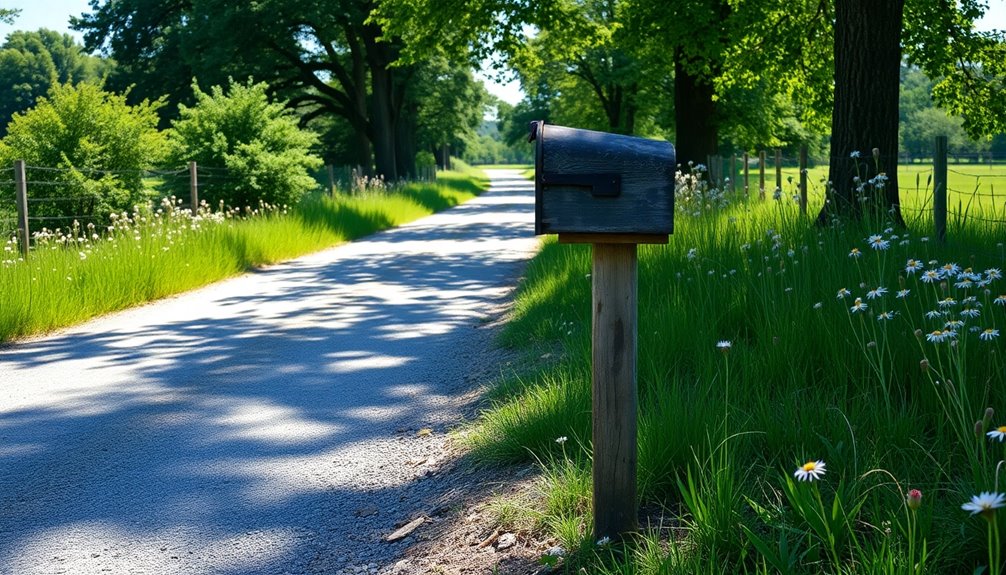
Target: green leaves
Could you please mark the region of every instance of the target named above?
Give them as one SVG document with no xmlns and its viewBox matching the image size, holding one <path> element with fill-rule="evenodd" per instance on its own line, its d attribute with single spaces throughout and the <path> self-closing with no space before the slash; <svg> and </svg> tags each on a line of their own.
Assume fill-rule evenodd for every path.
<svg viewBox="0 0 1006 575">
<path fill-rule="evenodd" d="M 201 190 L 203 199 L 212 205 L 221 201 L 235 207 L 256 206 L 262 201 L 271 204 L 295 204 L 303 194 L 317 185 L 307 171 L 321 167 L 321 160 L 310 153 L 317 140 L 315 134 L 299 129 L 295 116 L 280 103 L 269 101 L 266 84 L 238 83 L 232 81 L 226 90 L 220 86 L 213 86 L 208 93 L 202 91 L 196 83 L 192 86 L 197 104 L 192 107 L 180 106 L 180 120 L 175 121 L 169 135 L 171 145 L 170 162 L 176 166 L 191 161 L 210 169 L 226 168 L 226 185 L 209 185 Z"/>
</svg>

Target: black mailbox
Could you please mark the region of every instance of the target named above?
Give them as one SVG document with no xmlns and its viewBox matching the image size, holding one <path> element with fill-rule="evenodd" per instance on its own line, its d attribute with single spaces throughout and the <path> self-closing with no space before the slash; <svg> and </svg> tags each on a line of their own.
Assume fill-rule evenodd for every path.
<svg viewBox="0 0 1006 575">
<path fill-rule="evenodd" d="M 530 140 L 535 141 L 536 234 L 621 234 L 665 236 L 673 232 L 675 152 L 670 142 L 550 125 L 537 120 L 531 124 Z"/>
</svg>

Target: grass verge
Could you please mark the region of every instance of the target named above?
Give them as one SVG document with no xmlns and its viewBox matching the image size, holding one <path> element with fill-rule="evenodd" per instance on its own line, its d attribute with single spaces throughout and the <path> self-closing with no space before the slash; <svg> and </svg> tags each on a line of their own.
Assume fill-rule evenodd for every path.
<svg viewBox="0 0 1006 575">
<path fill-rule="evenodd" d="M 168 202 L 118 217 L 111 230 L 80 228 L 44 234 L 26 262 L 16 258 L 16 245 L 8 242 L 0 272 L 0 342 L 37 334 L 82 322 L 95 316 L 199 287 L 262 266 L 326 248 L 422 217 L 469 200 L 489 186 L 484 173 L 459 164 L 459 171 L 440 173 L 436 183 L 410 183 L 387 192 L 333 198 L 312 196 L 293 209 L 263 206 L 253 212 L 233 211 L 213 213 L 204 210 L 197 219 Z"/>
<path fill-rule="evenodd" d="M 818 228 L 789 201 L 747 201 L 734 197 L 726 207 L 679 213 L 669 246 L 640 246 L 638 373 L 639 396 L 638 491 L 650 526 L 628 546 L 594 540 L 588 505 L 583 503 L 583 462 L 590 457 L 590 246 L 548 243 L 530 265 L 501 342 L 526 352 L 528 369 L 504 384 L 467 439 L 485 460 L 538 460 L 544 469 L 540 496 L 529 502 L 542 537 L 562 541 L 566 554 L 559 560 L 566 572 L 615 573 L 886 573 L 1003 572 L 1001 537 L 1006 511 L 992 495 L 974 504 L 987 511 L 971 515 L 961 507 L 981 493 L 1006 491 L 1005 351 L 998 331 L 1006 324 L 1006 288 L 1001 277 L 1006 255 L 998 227 L 958 225 L 946 246 L 936 243 L 925 220 L 897 230 L 882 218 Z M 578 500 L 553 512 L 548 501 Z M 980 213 L 991 221 L 1001 209 Z M 922 502 L 908 497 L 917 488 Z"/>
</svg>

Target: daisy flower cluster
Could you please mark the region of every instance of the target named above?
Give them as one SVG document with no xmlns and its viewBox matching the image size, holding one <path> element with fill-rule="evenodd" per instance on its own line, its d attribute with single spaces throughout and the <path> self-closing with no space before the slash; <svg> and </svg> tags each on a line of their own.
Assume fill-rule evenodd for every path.
<svg viewBox="0 0 1006 575">
<path fill-rule="evenodd" d="M 172 196 L 163 199 L 158 203 L 149 202 L 134 206 L 131 212 L 112 213 L 108 216 L 109 224 L 100 226 L 92 222 L 84 224 L 76 220 L 64 228 L 42 228 L 32 233 L 32 250 L 73 250 L 78 252 L 81 260 L 87 259 L 98 242 L 105 242 L 117 247 L 123 241 L 139 242 L 153 238 L 167 241 L 167 250 L 187 234 L 198 232 L 206 226 L 220 225 L 229 222 L 288 212 L 288 207 L 259 202 L 258 207 L 228 208 L 221 203 L 215 211 L 204 200 L 195 212 L 183 205 L 183 200 Z M 19 255 L 17 239 L 12 237 L 5 245 L 2 265 L 9 266 L 25 261 L 14 256 Z"/>
<path fill-rule="evenodd" d="M 909 257 L 899 271 L 899 289 L 892 289 L 882 284 L 884 278 L 879 278 L 874 286 L 864 283 L 859 286 L 864 292 L 855 293 L 846 286 L 836 291 L 836 298 L 844 302 L 850 314 L 872 315 L 879 323 L 887 322 L 899 316 L 920 313 L 925 320 L 924 338 L 926 342 L 937 344 L 957 341 L 963 333 L 972 333 L 980 340 L 988 342 L 1000 337 L 1000 330 L 987 317 L 986 303 L 1006 307 L 1006 294 L 993 296 L 993 289 L 1004 273 L 998 268 L 977 269 L 972 267 L 962 268 L 958 263 Z M 909 237 L 895 235 L 890 228 L 881 233 L 868 236 L 864 248 L 852 247 L 848 254 L 849 258 L 859 263 L 867 252 L 887 252 L 893 245 L 906 246 L 910 244 Z M 889 308 L 891 298 L 901 305 L 901 312 Z"/>
<path fill-rule="evenodd" d="M 706 177 L 707 169 L 703 164 L 695 164 L 689 161 L 687 172 L 680 169 L 675 172 L 675 211 L 682 214 L 698 217 L 704 213 L 721 209 L 727 206 L 729 202 L 724 191 L 710 185 L 709 179 Z"/>
</svg>

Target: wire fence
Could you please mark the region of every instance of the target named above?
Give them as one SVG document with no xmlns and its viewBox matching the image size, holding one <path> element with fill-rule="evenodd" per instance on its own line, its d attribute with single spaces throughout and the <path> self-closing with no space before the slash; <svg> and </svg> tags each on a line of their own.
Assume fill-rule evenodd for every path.
<svg viewBox="0 0 1006 575">
<path fill-rule="evenodd" d="M 248 177 L 225 167 L 198 165 L 194 162 L 176 169 L 106 169 L 35 166 L 18 160 L 12 167 L 0 168 L 0 238 L 16 238 L 23 254 L 27 255 L 33 232 L 72 227 L 74 223 L 102 225 L 108 224 L 112 215 L 133 211 L 136 205 L 158 204 L 166 198 L 178 198 L 171 203 L 195 211 L 205 204 L 201 199 L 217 199 L 218 204 L 212 208 L 223 208 L 223 198 L 233 198 L 235 189 L 247 184 Z M 350 194 L 360 191 L 370 191 L 375 182 L 385 189 L 385 181 L 367 176 L 360 166 L 326 166 L 325 171 L 315 175 L 319 190 L 334 195 L 342 191 Z M 413 180 L 436 180 L 436 168 L 421 168 Z M 239 209 L 251 210 L 252 206 L 233 206 Z"/>
</svg>

